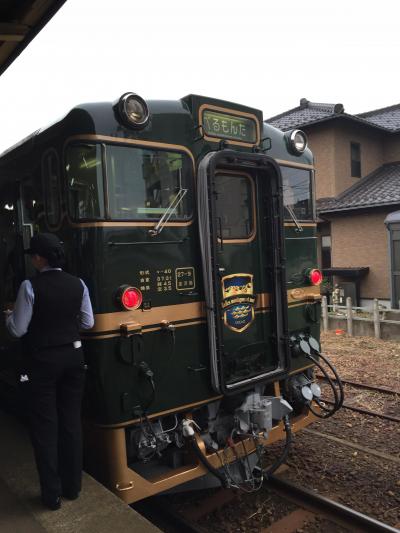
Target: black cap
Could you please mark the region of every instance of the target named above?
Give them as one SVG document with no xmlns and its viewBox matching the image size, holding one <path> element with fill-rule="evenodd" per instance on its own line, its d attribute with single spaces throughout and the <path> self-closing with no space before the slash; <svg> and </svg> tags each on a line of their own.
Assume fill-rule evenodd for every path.
<svg viewBox="0 0 400 533">
<path fill-rule="evenodd" d="M 30 241 L 30 245 L 29 249 L 25 250 L 25 254 L 34 255 L 36 254 L 49 260 L 55 257 L 63 255 L 63 244 L 60 240 L 55 234 L 47 233 L 40 233 L 33 236 Z"/>
</svg>

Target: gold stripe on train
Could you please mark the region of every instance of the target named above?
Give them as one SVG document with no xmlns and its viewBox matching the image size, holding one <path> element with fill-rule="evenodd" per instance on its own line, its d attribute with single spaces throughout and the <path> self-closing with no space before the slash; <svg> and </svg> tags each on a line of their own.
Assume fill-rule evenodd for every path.
<svg viewBox="0 0 400 533">
<path fill-rule="evenodd" d="M 206 399 L 196 402 L 179 406 L 168 410 L 157 412 L 153 414 L 148 415 L 148 419 L 153 419 L 157 418 L 171 414 L 189 410 L 223 398 L 222 394 L 217 396 L 211 397 Z M 106 427 L 111 429 L 114 428 L 119 428 L 131 425 L 140 422 L 142 418 L 136 418 L 125 422 L 113 425 L 98 425 L 98 427 Z"/>
<path fill-rule="evenodd" d="M 98 340 L 111 338 L 116 337 L 120 337 L 122 333 L 118 332 L 119 333 L 105 333 L 104 335 L 100 335 L 92 336 L 81 333 L 81 338 L 87 340 L 92 340 L 90 339 Z M 174 328 L 179 328 L 191 326 L 195 325 L 206 324 L 206 320 L 204 319 L 202 320 L 198 320 L 186 322 L 178 324 L 174 323 Z M 160 331 L 164 329 L 163 327 L 149 327 L 140 333 L 149 333 L 157 331 Z"/>
<path fill-rule="evenodd" d="M 288 305 L 295 304 L 305 301 L 310 301 L 320 300 L 321 298 L 320 290 L 320 286 L 310 286 L 306 287 L 301 287 L 287 290 L 287 297 Z"/>
<path fill-rule="evenodd" d="M 143 327 L 157 325 L 164 321 L 172 323 L 183 321 L 191 321 L 205 317 L 205 306 L 204 302 L 194 302 L 190 303 L 155 307 L 148 311 L 144 312 L 140 309 L 132 311 L 123 311 L 111 313 L 103 313 L 95 315 L 95 326 L 89 331 L 94 332 L 105 332 L 119 329 L 122 324 L 131 323 L 137 323 Z"/>
<path fill-rule="evenodd" d="M 299 221 L 299 224 L 303 227 L 317 227 L 317 223 L 315 222 L 303 222 Z M 284 225 L 284 227 L 293 227 L 297 228 L 297 225 L 294 223 L 289 222 L 285 222 Z"/>
<path fill-rule="evenodd" d="M 172 323 L 179 327 L 188 326 L 205 320 L 206 314 L 204 302 L 194 302 L 192 303 L 180 304 L 155 307 L 148 311 L 144 312 L 140 309 L 132 311 L 122 311 L 110 313 L 101 313 L 95 315 L 95 324 L 89 333 L 104 333 L 104 337 L 108 337 L 107 332 L 119 330 L 123 324 L 131 323 L 136 324 L 142 328 L 147 328 L 153 326 L 152 330 L 148 329 L 144 330 L 148 333 L 162 328 L 158 325 L 164 322 Z M 290 289 L 287 292 L 288 304 L 293 307 L 297 305 L 304 305 L 304 302 L 317 300 L 321 299 L 319 286 Z M 270 293 L 261 293 L 256 295 L 256 313 L 267 311 L 270 307 L 271 297 Z M 178 322 L 185 322 L 182 324 L 175 324 Z M 89 334 L 86 338 L 90 338 Z"/>
<path fill-rule="evenodd" d="M 284 160 L 276 159 L 275 162 L 280 165 L 282 166 L 286 166 L 295 168 L 304 169 L 314 170 L 316 168 L 311 164 L 299 163 L 295 161 Z"/>
</svg>

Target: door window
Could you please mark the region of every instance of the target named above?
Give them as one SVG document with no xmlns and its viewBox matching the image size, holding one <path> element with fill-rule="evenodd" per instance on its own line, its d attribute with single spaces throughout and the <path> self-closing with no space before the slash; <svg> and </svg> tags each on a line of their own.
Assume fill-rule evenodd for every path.
<svg viewBox="0 0 400 533">
<path fill-rule="evenodd" d="M 249 175 L 229 174 L 216 174 L 215 181 L 217 223 L 219 235 L 224 240 L 246 240 L 250 238 L 254 235 L 255 228 L 254 205 L 254 185 Z"/>
</svg>

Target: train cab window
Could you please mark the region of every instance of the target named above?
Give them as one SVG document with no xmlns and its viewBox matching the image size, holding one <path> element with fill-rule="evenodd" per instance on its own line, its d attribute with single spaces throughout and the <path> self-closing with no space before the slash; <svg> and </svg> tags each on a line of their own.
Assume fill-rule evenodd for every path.
<svg viewBox="0 0 400 533">
<path fill-rule="evenodd" d="M 252 182 L 249 176 L 223 173 L 225 174 L 216 174 L 215 186 L 216 196 L 216 211 L 220 224 L 218 231 L 222 231 L 222 237 L 224 240 L 239 239 L 248 239 L 254 231 L 254 217 L 253 208 L 254 196 L 252 188 Z"/>
<path fill-rule="evenodd" d="M 42 169 L 43 189 L 45 192 L 45 208 L 47 221 L 50 226 L 54 226 L 59 224 L 61 217 L 61 196 L 60 185 L 59 164 L 58 153 L 53 149 L 49 149 L 44 155 L 42 161 Z"/>
<path fill-rule="evenodd" d="M 66 157 L 66 175 L 68 187 L 68 206 L 70 215 L 74 220 L 91 219 L 100 219 L 104 218 L 104 193 L 103 180 L 102 157 L 102 149 L 101 145 L 80 144 L 78 145 L 72 145 L 68 147 Z"/>
<path fill-rule="evenodd" d="M 283 183 L 283 199 L 285 215 L 285 220 L 293 221 L 293 213 L 298 220 L 313 220 L 312 187 L 312 176 L 310 171 L 296 168 L 286 167 L 281 167 L 281 171 Z"/>
<path fill-rule="evenodd" d="M 192 215 L 192 164 L 190 159 L 186 154 L 161 150 L 144 149 L 135 147 L 114 146 L 106 145 L 107 185 L 110 217 L 115 220 L 135 220 L 158 219 L 166 213 L 171 214 L 171 220 L 188 220 Z"/>
</svg>

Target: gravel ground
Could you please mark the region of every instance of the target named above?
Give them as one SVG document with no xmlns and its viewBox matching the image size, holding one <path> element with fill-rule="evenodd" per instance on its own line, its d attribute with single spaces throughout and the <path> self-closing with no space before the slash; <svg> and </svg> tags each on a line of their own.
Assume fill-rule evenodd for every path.
<svg viewBox="0 0 400 533">
<path fill-rule="evenodd" d="M 350 337 L 345 334 L 339 336 L 332 332 L 321 334 L 321 342 L 323 353 L 328 356 L 337 368 L 342 378 L 372 385 L 389 387 L 400 392 L 400 343 L 380 340 L 370 337 Z"/>
<path fill-rule="evenodd" d="M 305 431 L 296 434 L 287 463 L 289 468 L 281 474 L 284 478 L 306 487 L 400 529 L 400 464 L 353 447 Z M 400 390 L 400 343 L 377 340 L 373 338 L 338 336 L 330 332 L 321 337 L 323 353 L 329 357 L 342 377 L 358 382 Z M 260 532 L 278 519 L 288 514 L 294 507 L 273 494 L 264 486 L 259 492 L 251 494 L 241 493 L 230 503 L 200 520 L 199 524 L 205 532 Z M 310 426 L 310 430 L 320 432 L 381 453 L 400 458 L 400 424 L 370 416 L 363 415 L 343 409 L 332 418 L 316 422 Z M 389 414 L 400 416 L 400 395 L 394 396 L 361 390 L 345 386 L 346 403 Z M 338 533 L 343 530 L 325 520 L 319 519 L 309 522 L 296 531 L 300 533 Z M 210 496 L 208 492 L 179 496 L 179 505 L 182 509 Z M 267 450 L 272 463 L 274 455 L 281 451 L 281 443 Z"/>
</svg>

